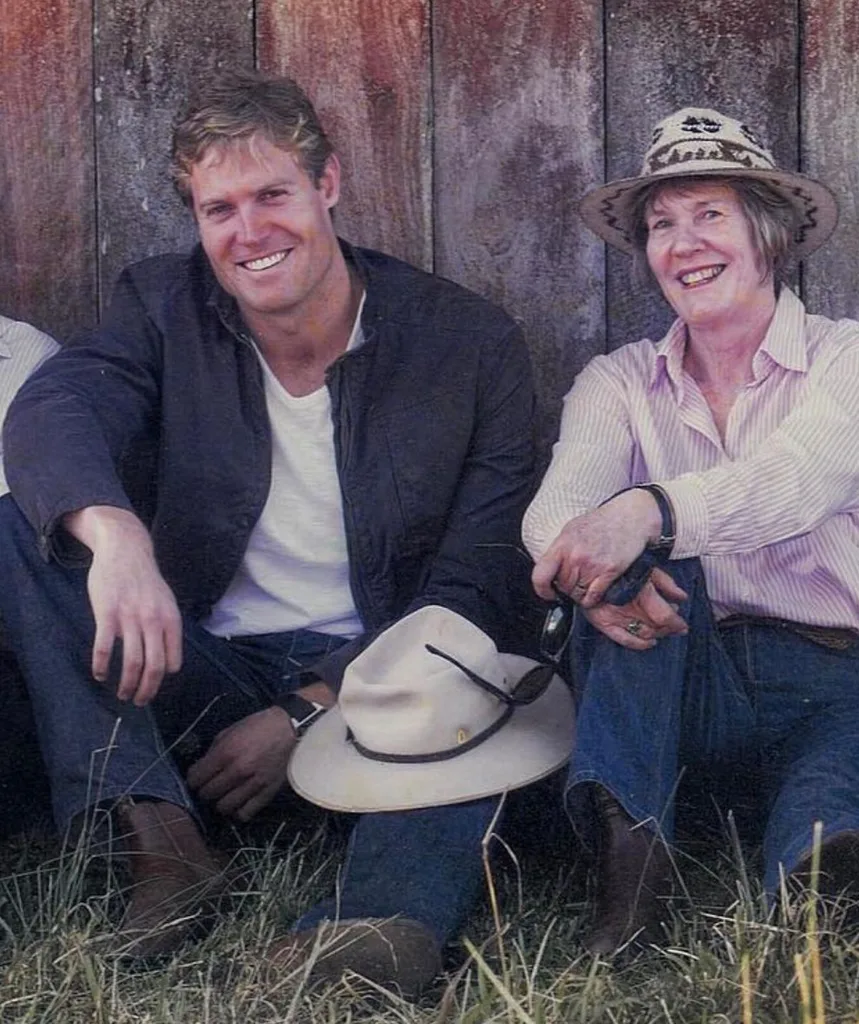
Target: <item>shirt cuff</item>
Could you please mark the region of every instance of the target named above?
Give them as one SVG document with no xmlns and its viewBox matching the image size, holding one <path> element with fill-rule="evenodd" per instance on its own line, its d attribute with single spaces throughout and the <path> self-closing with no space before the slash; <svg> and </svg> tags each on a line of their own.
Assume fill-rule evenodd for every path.
<svg viewBox="0 0 859 1024">
<path fill-rule="evenodd" d="M 655 481 L 667 494 L 673 507 L 675 519 L 675 540 L 671 555 L 673 560 L 699 556 L 706 553 L 710 532 L 710 523 L 706 501 L 698 475 L 688 474 L 669 481 Z"/>
</svg>

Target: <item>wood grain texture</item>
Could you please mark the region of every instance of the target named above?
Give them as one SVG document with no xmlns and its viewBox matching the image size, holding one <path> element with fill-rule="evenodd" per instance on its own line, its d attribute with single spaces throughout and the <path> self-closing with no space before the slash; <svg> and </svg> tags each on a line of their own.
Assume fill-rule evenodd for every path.
<svg viewBox="0 0 859 1024">
<path fill-rule="evenodd" d="M 822 181 L 835 193 L 840 209 L 839 225 L 831 239 L 805 263 L 803 271 L 803 291 L 809 311 L 833 317 L 848 316 L 859 319 L 859 118 L 859 6 L 855 0 L 804 0 L 801 62 L 802 74 L 802 170 Z"/>
<path fill-rule="evenodd" d="M 602 46 L 599 6 L 588 0 L 521 4 L 507 0 L 436 0 L 433 16 L 434 40 L 436 264 L 438 271 L 497 301 L 522 323 L 531 348 L 540 404 L 540 432 L 544 453 L 556 435 L 561 398 L 570 387 L 575 373 L 592 354 L 603 351 L 604 264 L 601 247 L 587 232 L 577 215 L 576 202 L 584 189 L 602 179 Z"/>
<path fill-rule="evenodd" d="M 97 30 L 96 71 L 99 247 L 99 266 L 102 300 L 107 299 L 118 272 L 127 264 L 151 254 L 186 248 L 197 238 L 191 218 L 174 193 L 167 173 L 172 126 L 177 112 L 196 80 L 225 67 L 253 67 L 252 0 L 184 0 L 180 5 L 169 0 L 95 0 Z"/>
<path fill-rule="evenodd" d="M 0 7 L 0 115 L 3 139 L 0 149 L 0 268 L 0 313 L 31 322 L 61 339 L 74 329 L 91 323 L 95 316 L 95 230 L 92 134 L 92 27 L 89 6 L 73 0 L 2 0 Z"/>
<path fill-rule="evenodd" d="M 629 0 L 606 0 L 607 72 L 607 177 L 613 179 L 637 174 L 655 122 L 684 106 L 705 106 L 742 119 L 769 145 L 777 162 L 788 168 L 797 167 L 798 143 L 797 9 L 795 0 L 770 0 L 764 5 L 741 0 Z M 674 316 L 653 288 L 632 283 L 630 258 L 614 250 L 609 254 L 607 305 L 609 348 L 645 337 L 660 338 Z"/>
<path fill-rule="evenodd" d="M 428 269 L 432 262 L 432 224 L 431 201 L 429 0 L 343 0 L 313 3 L 302 0 L 258 0 L 257 15 L 259 67 L 291 75 L 308 92 L 344 166 L 343 193 L 335 216 L 339 233 L 356 243 L 383 250 Z"/>
</svg>

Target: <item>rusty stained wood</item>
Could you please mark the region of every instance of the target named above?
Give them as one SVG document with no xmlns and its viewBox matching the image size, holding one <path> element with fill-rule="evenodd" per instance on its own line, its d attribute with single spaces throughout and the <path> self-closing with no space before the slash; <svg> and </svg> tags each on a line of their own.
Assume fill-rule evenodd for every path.
<svg viewBox="0 0 859 1024">
<path fill-rule="evenodd" d="M 859 6 L 855 0 L 804 0 L 802 7 L 803 22 L 801 63 L 802 71 L 802 170 L 823 182 L 835 193 L 840 209 L 839 225 L 831 239 L 805 262 L 803 273 L 804 296 L 810 312 L 835 317 L 859 317 L 859 118 Z"/>
<path fill-rule="evenodd" d="M 419 266 L 432 267 L 431 167 L 429 138 L 430 106 L 429 0 L 319 0 L 258 0 L 257 16 L 259 67 L 291 75 L 309 94 L 344 166 L 343 188 L 336 214 L 337 230 L 345 237 L 359 244 L 387 251 Z"/>
<path fill-rule="evenodd" d="M 180 5 L 166 0 L 95 0 L 97 32 L 96 71 L 99 245 L 102 302 L 107 300 L 118 272 L 129 263 L 155 253 L 187 248 L 197 239 L 192 219 L 175 195 L 168 176 L 169 153 L 173 121 L 191 89 L 202 77 L 228 67 L 253 67 L 252 0 L 184 0 Z"/>
<path fill-rule="evenodd" d="M 92 24 L 89 7 L 74 0 L 3 0 L 0 22 L 0 119 L 3 137 L 0 149 L 0 268 L 0 313 L 31 322 L 62 339 L 73 329 L 93 322 L 95 315 L 95 231 L 91 77 Z"/>
<path fill-rule="evenodd" d="M 544 453 L 556 435 L 561 401 L 579 368 L 594 354 L 604 350 L 604 264 L 601 246 L 587 232 L 576 213 L 576 201 L 585 189 L 602 179 L 602 47 L 600 7 L 591 0 L 521 3 L 509 0 L 436 0 L 434 7 L 435 187 L 437 270 L 503 305 L 523 326 L 531 348 L 540 405 L 540 435 Z"/>
<path fill-rule="evenodd" d="M 797 10 L 795 0 L 770 0 L 765 4 L 751 4 L 746 0 L 613 0 L 606 0 L 607 72 L 607 178 L 637 176 L 656 121 L 685 106 L 704 106 L 741 119 L 760 135 L 784 167 L 796 169 L 798 156 Z M 658 340 L 674 316 L 653 287 L 633 283 L 629 256 L 613 251 L 609 253 L 607 307 L 609 348 L 646 337 Z"/>
</svg>

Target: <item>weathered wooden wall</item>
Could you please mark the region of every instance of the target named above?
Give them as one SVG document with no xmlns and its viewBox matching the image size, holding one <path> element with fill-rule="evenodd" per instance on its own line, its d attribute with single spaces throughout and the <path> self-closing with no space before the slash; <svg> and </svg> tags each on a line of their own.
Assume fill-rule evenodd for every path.
<svg viewBox="0 0 859 1024">
<path fill-rule="evenodd" d="M 0 218 L 0 311 L 33 322 L 61 338 L 94 321 L 120 266 L 143 255 L 191 244 L 194 228 L 165 178 L 171 120 L 191 82 L 221 67 L 252 64 L 296 76 L 316 102 L 343 159 L 347 181 L 337 217 L 341 233 L 459 280 L 505 305 L 523 323 L 532 346 L 547 444 L 555 428 L 560 399 L 583 362 L 593 354 L 647 334 L 657 336 L 670 317 L 658 296 L 631 283 L 627 257 L 605 251 L 576 217 L 576 201 L 591 185 L 636 171 L 653 123 L 680 106 L 699 103 L 741 116 L 768 140 L 778 160 L 828 181 L 840 197 L 842 217 L 835 239 L 805 266 L 798 281 L 815 312 L 859 316 L 859 8 L 856 0 L 707 0 L 441 0 L 168 0 L 0 0 Z"/>
</svg>

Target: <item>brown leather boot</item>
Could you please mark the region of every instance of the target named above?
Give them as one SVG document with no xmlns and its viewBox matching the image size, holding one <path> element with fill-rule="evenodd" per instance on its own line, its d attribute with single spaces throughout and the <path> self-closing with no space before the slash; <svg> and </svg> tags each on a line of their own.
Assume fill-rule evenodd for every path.
<svg viewBox="0 0 859 1024">
<path fill-rule="evenodd" d="M 129 799 L 119 804 L 118 817 L 132 878 L 125 915 L 111 943 L 111 951 L 116 955 L 136 959 L 159 958 L 171 954 L 188 938 L 205 930 L 211 923 L 215 905 L 224 885 L 223 872 L 206 846 L 200 831 L 190 814 L 181 807 L 162 801 L 136 801 Z"/>
<path fill-rule="evenodd" d="M 595 802 L 599 819 L 600 837 L 598 852 L 598 884 L 594 924 L 584 940 L 585 947 L 594 955 L 611 956 L 632 940 L 639 943 L 658 939 L 663 897 L 670 893 L 671 865 L 666 847 L 650 830 L 634 822 L 615 799 L 602 786 L 595 786 Z"/>
<path fill-rule="evenodd" d="M 433 934 L 422 923 L 406 918 L 398 917 L 386 919 L 350 919 L 337 922 L 327 922 L 291 935 L 275 943 L 269 953 L 270 977 L 273 982 L 288 971 L 297 971 L 303 964 L 312 981 L 337 982 L 348 971 L 383 987 L 396 991 L 404 998 L 414 1001 L 442 970 L 441 950 Z"/>
</svg>

